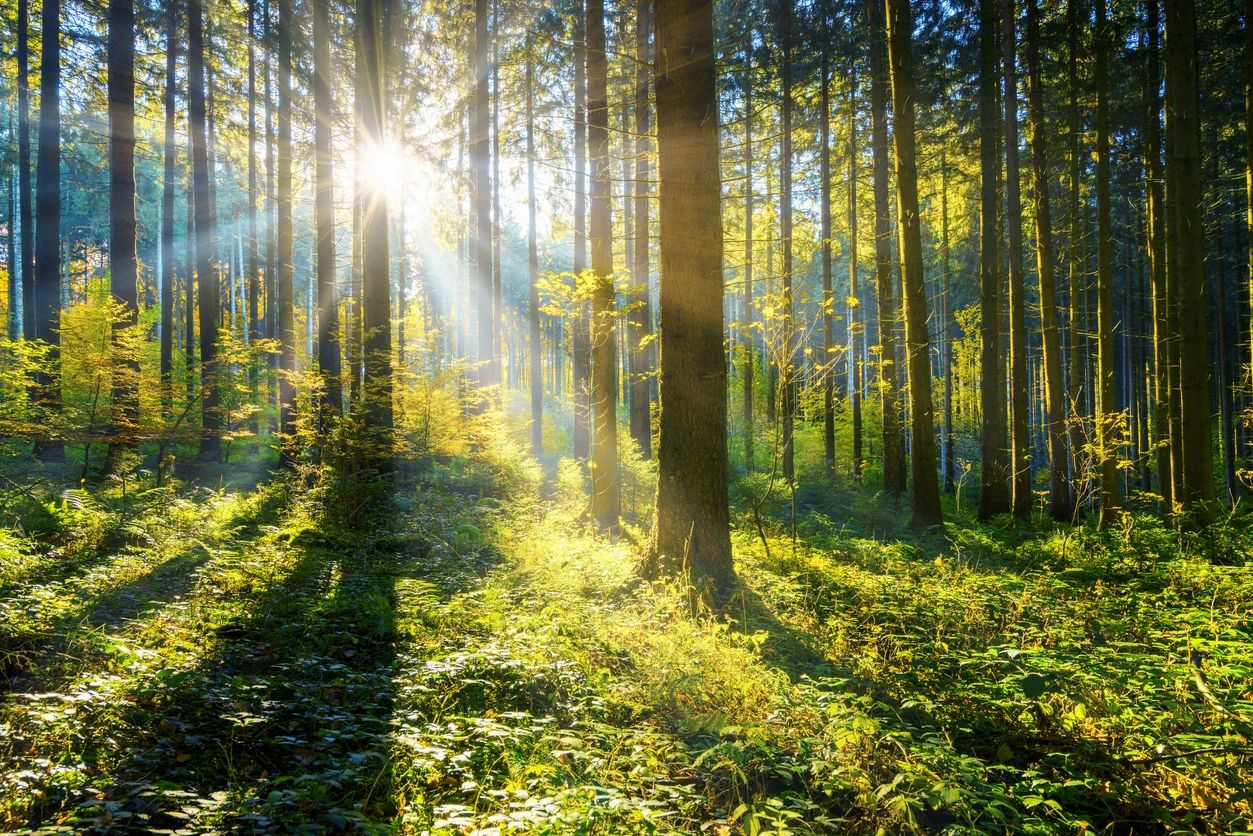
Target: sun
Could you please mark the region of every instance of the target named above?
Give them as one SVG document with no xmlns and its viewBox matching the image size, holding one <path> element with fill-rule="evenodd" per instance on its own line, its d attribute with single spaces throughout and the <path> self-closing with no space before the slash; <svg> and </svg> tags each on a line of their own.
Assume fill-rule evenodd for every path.
<svg viewBox="0 0 1253 836">
<path fill-rule="evenodd" d="M 398 145 L 389 140 L 382 143 L 368 142 L 360 148 L 359 169 L 362 190 L 368 194 L 381 195 L 391 204 L 401 197 L 410 167 L 411 160 Z"/>
</svg>

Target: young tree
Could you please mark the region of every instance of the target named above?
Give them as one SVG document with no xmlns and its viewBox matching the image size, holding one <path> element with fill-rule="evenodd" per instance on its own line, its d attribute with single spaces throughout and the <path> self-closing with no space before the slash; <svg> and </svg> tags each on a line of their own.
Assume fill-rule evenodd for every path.
<svg viewBox="0 0 1253 836">
<path fill-rule="evenodd" d="M 653 530 L 642 572 L 648 577 L 688 571 L 710 584 L 717 595 L 725 595 L 735 581 L 730 544 L 727 479 L 726 416 L 727 379 L 722 346 L 723 291 L 718 126 L 715 118 L 717 98 L 712 0 L 667 0 L 657 5 L 657 62 L 656 85 L 660 187 L 661 315 L 660 420 L 656 506 Z"/>
<path fill-rule="evenodd" d="M 982 406 L 981 449 L 981 478 L 978 516 L 982 521 L 1011 510 L 1005 428 L 1005 386 L 1001 362 L 1000 257 L 998 243 L 997 190 L 998 171 L 997 114 L 997 0 L 979 0 L 979 90 L 978 97 L 981 182 L 980 225 L 981 394 Z"/>
<path fill-rule="evenodd" d="M 107 84 L 110 160 L 110 286 L 113 299 L 121 307 L 122 317 L 114 323 L 114 349 L 125 353 L 128 349 L 122 329 L 134 329 L 138 315 L 136 230 L 135 131 L 135 65 L 134 44 L 135 20 L 133 0 L 108 0 Z M 122 357 L 122 363 L 115 363 L 113 387 L 113 432 L 126 435 L 125 425 L 133 425 L 138 417 L 138 358 L 131 354 Z M 110 473 L 118 466 L 120 453 L 135 446 L 133 441 L 115 438 L 111 442 L 105 468 Z"/>
<path fill-rule="evenodd" d="M 1026 0 L 1027 34 L 1026 56 L 1029 84 L 1029 113 L 1032 155 L 1037 267 L 1041 309 L 1043 358 L 1045 382 L 1045 402 L 1050 470 L 1049 513 L 1054 520 L 1067 521 L 1073 517 L 1073 505 L 1067 473 L 1067 460 L 1064 382 L 1062 378 L 1061 350 L 1055 278 L 1047 150 L 1048 141 L 1044 105 L 1040 50 L 1040 35 L 1038 0 Z"/>
<path fill-rule="evenodd" d="M 593 280 L 590 332 L 591 385 L 590 389 L 592 434 L 591 445 L 592 517 L 602 532 L 617 532 L 620 509 L 617 464 L 617 391 L 616 378 L 614 288 L 613 283 L 610 168 L 608 129 L 607 64 L 603 0 L 588 0 L 586 17 L 589 157 L 592 167 L 590 198 L 590 237 Z"/>
<path fill-rule="evenodd" d="M 899 244 L 902 263 L 910 407 L 912 430 L 911 465 L 914 481 L 912 527 L 928 528 L 941 525 L 943 520 L 938 487 L 927 298 L 923 270 L 915 143 L 915 92 L 911 52 L 912 16 L 908 0 L 886 0 L 886 39 L 889 47 L 894 124 L 893 141 L 896 161 Z"/>
</svg>

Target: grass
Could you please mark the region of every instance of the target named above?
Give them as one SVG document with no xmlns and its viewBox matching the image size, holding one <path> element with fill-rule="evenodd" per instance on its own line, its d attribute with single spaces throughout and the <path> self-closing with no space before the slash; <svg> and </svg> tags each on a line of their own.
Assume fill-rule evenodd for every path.
<svg viewBox="0 0 1253 836">
<path fill-rule="evenodd" d="M 973 523 L 956 515 L 941 538 L 906 533 L 890 503 L 868 491 L 805 480 L 795 541 L 789 529 L 790 498 L 779 492 L 766 505 L 766 544 L 745 511 L 761 480 L 737 483 L 736 563 L 744 585 L 723 614 L 702 610 L 675 584 L 647 585 L 634 578 L 634 538 L 643 537 L 644 502 L 618 544 L 594 539 L 581 521 L 580 478 L 568 467 L 548 486 L 508 433 L 491 432 L 474 454 L 431 458 L 404 470 L 371 502 L 342 500 L 354 484 L 313 487 L 283 479 L 209 490 L 188 485 L 163 491 L 85 485 L 64 496 L 43 484 L 3 493 L 8 527 L 0 538 L 0 650 L 6 696 L 0 704 L 0 826 L 42 830 L 449 833 L 1130 832 L 1234 832 L 1250 829 L 1253 576 L 1243 554 L 1252 540 L 1239 521 L 1228 522 L 1206 548 L 1181 549 L 1176 534 L 1141 516 L 1121 531 Z M 648 481 L 647 465 L 630 462 L 628 493 Z M 350 521 L 336 509 L 370 507 Z"/>
</svg>

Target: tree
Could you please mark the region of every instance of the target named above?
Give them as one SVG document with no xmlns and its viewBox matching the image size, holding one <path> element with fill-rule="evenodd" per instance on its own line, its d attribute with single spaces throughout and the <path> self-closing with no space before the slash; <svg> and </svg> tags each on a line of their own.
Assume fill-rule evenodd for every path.
<svg viewBox="0 0 1253 836">
<path fill-rule="evenodd" d="M 334 167 L 332 145 L 332 130 L 335 107 L 331 86 L 332 70 L 330 56 L 329 11 L 325 4 L 313 3 L 313 50 L 314 60 L 313 87 L 315 116 L 314 145 L 315 164 L 314 179 L 318 325 L 317 343 L 318 351 L 317 361 L 325 389 L 323 399 L 323 419 L 342 412 L 341 372 L 335 254 Z"/>
<path fill-rule="evenodd" d="M 574 215 L 572 268 L 578 283 L 587 267 L 587 195 L 586 191 L 587 163 L 586 0 L 578 0 L 575 12 L 574 55 L 574 160 L 573 209 Z M 575 459 L 587 462 L 590 450 L 589 369 L 590 365 L 589 322 L 586 304 L 580 304 L 571 337 L 573 410 L 574 416 L 573 449 Z"/>
<path fill-rule="evenodd" d="M 1041 330 L 1045 385 L 1045 403 L 1050 471 L 1049 512 L 1052 518 L 1059 521 L 1071 520 L 1074 512 L 1067 470 L 1067 460 L 1064 382 L 1062 378 L 1061 347 L 1055 278 L 1047 148 L 1048 143 L 1045 117 L 1040 52 L 1039 12 L 1037 0 L 1026 0 L 1027 48 L 1026 55 L 1029 83 L 1029 110 L 1032 156 L 1037 268 L 1041 309 Z"/>
<path fill-rule="evenodd" d="M 1015 518 L 1024 520 L 1030 516 L 1032 498 L 1029 457 L 1029 427 L 1028 406 L 1026 313 L 1022 224 L 1022 208 L 1019 163 L 1018 98 L 1015 47 L 1015 0 L 1004 0 L 1001 18 L 1004 87 L 1005 161 L 1005 188 L 1009 276 L 1011 446 L 1012 488 L 1012 511 Z"/>
<path fill-rule="evenodd" d="M 258 216 L 258 178 L 256 145 L 258 132 L 256 98 L 256 66 L 254 42 L 256 38 L 256 0 L 249 0 L 247 5 L 249 42 L 248 59 L 248 210 L 249 237 L 248 246 L 247 323 L 249 340 L 254 344 L 262 338 L 260 301 L 262 280 L 259 257 Z M 254 400 L 259 398 L 259 369 L 256 363 L 251 363 L 249 371 L 249 389 Z M 254 412 L 249 423 L 253 434 L 259 434 L 260 424 L 258 413 Z"/>
<path fill-rule="evenodd" d="M 215 221 L 211 204 L 206 109 L 203 15 L 201 0 L 189 0 L 188 11 L 189 122 L 194 206 L 194 230 L 199 309 L 199 336 L 201 387 L 200 395 L 202 430 L 199 455 L 205 459 L 214 459 L 219 455 L 221 418 L 218 411 L 217 375 L 216 360 L 220 314 L 220 297 L 214 265 Z"/>
<path fill-rule="evenodd" d="M 174 262 L 175 236 L 174 220 L 175 198 L 177 57 L 178 45 L 178 5 L 170 2 L 166 10 L 166 56 L 164 102 L 164 158 L 161 227 L 162 244 L 160 318 L 161 325 L 160 368 L 163 398 L 167 406 L 172 398 L 173 373 L 175 272 Z"/>
<path fill-rule="evenodd" d="M 1009 465 L 1006 454 L 1004 384 L 1000 353 L 1000 257 L 998 243 L 997 186 L 999 165 L 997 157 L 997 19 L 996 0 L 979 0 L 979 86 L 978 99 L 981 184 L 980 223 L 981 400 L 982 406 L 980 494 L 978 516 L 982 521 L 1011 510 L 1009 490 Z"/>
<path fill-rule="evenodd" d="M 782 344 L 780 360 L 780 410 L 783 477 L 791 484 L 795 479 L 794 454 L 794 419 L 796 392 L 795 384 L 797 341 L 795 332 L 793 286 L 794 282 L 792 168 L 793 162 L 792 123 L 793 98 L 792 89 L 792 34 L 793 0 L 778 0 L 778 26 L 781 52 L 780 65 L 780 104 L 781 116 L 780 139 L 780 236 L 782 263 Z"/>
<path fill-rule="evenodd" d="M 1115 401 L 1115 376 L 1113 304 L 1113 241 L 1110 186 L 1110 144 L 1108 60 L 1111 38 L 1105 0 L 1096 0 L 1096 42 L 1094 72 L 1097 102 L 1096 113 L 1096 193 L 1097 215 L 1097 382 L 1096 391 L 1098 402 L 1096 413 L 1097 449 L 1101 475 L 1101 497 L 1100 520 L 1103 525 L 1116 520 L 1120 506 L 1118 465 L 1115 441 L 1119 419 Z"/>
<path fill-rule="evenodd" d="M 861 394 L 862 384 L 862 368 L 860 360 L 864 343 L 864 325 L 860 318 L 860 295 L 858 261 L 857 164 L 857 112 L 854 93 L 857 86 L 855 66 L 850 61 L 848 100 L 849 117 L 848 168 L 848 256 L 850 285 L 847 315 L 849 342 L 848 350 L 849 380 L 849 396 L 852 426 L 852 477 L 855 482 L 860 481 L 863 467 Z"/>
<path fill-rule="evenodd" d="M 133 0 L 109 0 L 108 13 L 107 82 L 110 164 L 110 286 L 113 299 L 120 307 L 121 317 L 114 322 L 113 345 L 121 355 L 121 363 L 115 363 L 113 387 L 113 433 L 105 469 L 111 472 L 120 464 L 118 458 L 122 452 L 135 446 L 132 441 L 119 438 L 138 419 L 138 359 L 127 344 L 127 330 L 136 327 L 138 316 L 136 222 L 135 139 L 135 65 L 134 44 L 135 18 Z"/>
<path fill-rule="evenodd" d="M 754 215 L 755 209 L 753 153 L 753 55 L 752 38 L 753 28 L 750 24 L 744 47 L 744 110 L 745 138 L 744 163 L 745 167 L 744 212 L 743 319 L 742 347 L 744 355 L 742 378 L 742 419 L 744 427 L 744 456 L 746 473 L 752 473 L 754 466 L 754 359 L 755 337 L 753 332 L 754 260 Z"/>
<path fill-rule="evenodd" d="M 872 145 L 876 288 L 880 350 L 879 365 L 879 386 L 882 416 L 884 491 L 896 497 L 905 491 L 906 483 L 903 462 L 904 443 L 901 430 L 899 373 L 897 367 L 896 327 L 897 301 L 893 285 L 889 193 L 889 143 L 887 127 L 887 109 L 889 90 L 889 73 L 887 62 L 885 7 L 883 0 L 866 0 L 869 37 L 871 84 L 871 141 Z"/>
<path fill-rule="evenodd" d="M 1147 244 L 1152 293 L 1153 348 L 1155 373 L 1153 379 L 1154 414 L 1155 418 L 1154 436 L 1159 494 L 1167 511 L 1173 507 L 1173 495 L 1171 427 L 1173 406 L 1170 388 L 1171 347 L 1173 342 L 1167 305 L 1167 269 L 1166 265 L 1164 193 L 1161 151 L 1161 118 L 1160 21 L 1158 0 L 1147 0 L 1147 69 L 1143 139 L 1146 185 Z"/>
<path fill-rule="evenodd" d="M 886 38 L 889 48 L 894 123 L 893 140 L 896 163 L 899 242 L 902 264 L 910 406 L 912 428 L 911 465 L 914 481 L 912 527 L 929 528 L 943 523 L 938 486 L 927 297 L 923 271 L 915 141 L 915 92 L 911 51 L 912 16 L 908 0 L 886 0 Z"/>
<path fill-rule="evenodd" d="M 17 11 L 16 56 L 17 60 L 18 122 L 18 198 L 21 235 L 20 250 L 20 270 L 22 285 L 23 316 L 22 333 L 27 340 L 35 339 L 35 311 L 37 304 L 35 286 L 33 215 L 31 187 L 29 76 L 29 0 L 19 0 Z"/>
<path fill-rule="evenodd" d="M 636 0 L 636 43 L 635 102 L 636 162 L 633 188 L 635 229 L 634 240 L 627 245 L 633 247 L 632 282 L 635 290 L 632 304 L 630 326 L 631 341 L 630 357 L 631 384 L 630 391 L 630 431 L 644 458 L 650 458 L 652 451 L 652 426 L 650 396 L 652 372 L 652 314 L 649 287 L 649 179 L 651 175 L 649 161 L 651 122 L 649 108 L 649 79 L 651 12 L 652 0 Z"/>
<path fill-rule="evenodd" d="M 42 15 L 42 59 L 36 190 L 36 224 L 32 295 L 34 315 L 34 338 L 49 344 L 48 367 L 37 378 L 40 405 L 50 418 L 61 411 L 61 401 L 59 365 L 61 284 L 60 226 L 61 222 L 61 166 L 60 61 L 60 0 L 44 0 Z M 57 438 L 41 438 L 36 444 L 37 452 L 50 459 L 61 458 L 64 444 Z"/>
<path fill-rule="evenodd" d="M 820 222 L 821 226 L 823 354 L 821 360 L 823 383 L 823 429 L 825 462 L 828 469 L 835 470 L 834 362 L 834 301 L 832 278 L 832 233 L 830 148 L 831 142 L 830 117 L 830 92 L 829 41 L 831 36 L 829 22 L 830 11 L 825 2 L 822 7 L 822 30 L 824 35 L 820 49 L 820 112 L 819 116 L 820 134 L 819 142 L 820 160 Z"/>
<path fill-rule="evenodd" d="M 661 347 L 659 408 L 658 483 L 653 531 L 642 571 L 647 578 L 687 571 L 711 585 L 716 594 L 725 595 L 734 581 L 730 542 L 727 480 L 726 415 L 727 379 L 722 347 L 723 285 L 718 124 L 709 114 L 717 112 L 712 0 L 668 0 L 657 5 L 657 55 L 656 88 L 658 130 L 660 250 L 661 257 L 660 328 Z"/>
<path fill-rule="evenodd" d="M 276 301 L 280 349 L 279 364 L 279 424 L 281 459 L 288 468 L 295 464 L 297 451 L 294 446 L 295 416 L 295 376 L 296 368 L 293 273 L 292 116 L 292 38 L 293 20 L 291 0 L 278 0 L 278 38 L 277 177 L 277 252 Z"/>
<path fill-rule="evenodd" d="M 526 48 L 525 83 L 525 141 L 527 184 L 528 307 L 531 417 L 531 440 L 532 454 L 538 457 L 543 452 L 543 386 L 541 360 L 541 338 L 538 281 L 538 254 L 536 216 L 534 116 L 534 46 L 528 33 Z"/>
<path fill-rule="evenodd" d="M 364 393 L 364 415 L 368 436 L 374 447 L 375 464 L 385 468 L 390 454 L 393 413 L 390 277 L 390 250 L 387 195 L 382 188 L 366 189 L 362 197 L 362 262 Z M 357 0 L 357 59 L 359 63 L 357 105 L 362 131 L 361 142 L 367 152 L 381 152 L 386 146 L 386 83 L 381 30 L 381 0 Z"/>
<path fill-rule="evenodd" d="M 607 66 L 603 0 L 588 0 L 586 13 L 588 104 L 588 150 L 592 169 L 590 196 L 590 234 L 592 282 L 592 311 L 589 334 L 590 363 L 592 518 L 603 532 L 617 532 L 620 509 L 617 466 L 617 399 L 614 314 L 609 141 L 608 132 Z"/>
<path fill-rule="evenodd" d="M 493 377 L 493 315 L 491 178 L 490 173 L 490 105 L 489 87 L 491 38 L 489 31 L 488 0 L 475 0 L 474 63 L 475 82 L 471 118 L 470 157 L 472 173 L 472 202 L 476 226 L 472 242 L 477 318 L 477 356 L 479 385 L 486 388 L 496 382 Z"/>
<path fill-rule="evenodd" d="M 1209 345 L 1204 274 L 1201 169 L 1196 48 L 1196 16 L 1194 0 L 1173 0 L 1165 5 L 1165 52 L 1167 151 L 1167 222 L 1174 247 L 1168 251 L 1168 283 L 1175 286 L 1179 334 L 1188 336 L 1179 343 L 1179 365 L 1190 372 L 1179 376 L 1182 481 L 1174 498 L 1196 520 L 1204 521 L 1212 511 L 1215 498 L 1212 461 L 1208 374 L 1200 371 L 1209 369 Z"/>
</svg>

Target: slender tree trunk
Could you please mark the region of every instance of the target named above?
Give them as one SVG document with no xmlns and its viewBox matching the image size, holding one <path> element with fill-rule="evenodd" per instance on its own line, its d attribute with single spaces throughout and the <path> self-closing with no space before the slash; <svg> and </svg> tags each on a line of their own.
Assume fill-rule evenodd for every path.
<svg viewBox="0 0 1253 836">
<path fill-rule="evenodd" d="M 1044 389 L 1050 473 L 1049 512 L 1054 521 L 1067 521 L 1073 518 L 1073 504 L 1067 472 L 1065 401 L 1055 275 L 1047 150 L 1048 139 L 1045 118 L 1041 64 L 1038 0 L 1027 0 L 1027 64 L 1029 80 L 1029 113 L 1032 151 L 1037 269 L 1040 296 Z"/>
<path fill-rule="evenodd" d="M 1158 0 L 1147 0 L 1147 70 L 1143 140 L 1146 175 L 1146 203 L 1148 254 L 1152 291 L 1154 374 L 1153 378 L 1154 426 L 1158 487 L 1166 512 L 1173 508 L 1173 483 L 1171 465 L 1172 446 L 1170 433 L 1172 402 L 1170 395 L 1170 345 L 1172 341 L 1167 306 L 1167 284 L 1163 179 L 1161 155 L 1161 85 Z"/>
<path fill-rule="evenodd" d="M 1026 313 L 1019 155 L 1018 90 L 1015 49 L 1016 17 L 1014 0 L 1004 0 L 1001 14 L 1004 123 L 1005 127 L 1006 176 L 1005 183 L 1008 235 L 1010 350 L 1012 509 L 1015 519 L 1025 519 L 1030 517 L 1032 500 L 1031 482 L 1027 339 L 1025 317 Z"/>
<path fill-rule="evenodd" d="M 168 416 L 172 406 L 174 331 L 174 285 L 176 280 L 174 264 L 175 232 L 174 212 L 175 206 L 176 116 L 178 25 L 178 4 L 170 3 L 166 10 L 166 71 L 164 97 L 164 155 L 161 230 L 163 256 L 161 265 L 160 334 L 160 369 L 163 405 Z"/>
<path fill-rule="evenodd" d="M 479 385 L 484 388 L 493 384 L 493 334 L 492 227 L 490 162 L 490 97 L 489 93 L 490 61 L 489 0 L 475 0 L 475 32 L 473 46 L 475 77 L 470 146 L 470 161 L 473 179 L 472 200 L 476 226 L 473 241 L 473 256 L 477 318 L 477 356 Z"/>
<path fill-rule="evenodd" d="M 982 418 L 981 443 L 981 479 L 978 517 L 983 521 L 1011 510 L 1005 424 L 1005 383 L 1001 361 L 1000 255 L 998 246 L 997 181 L 999 167 L 997 133 L 997 16 L 996 0 L 980 0 L 980 53 L 979 94 L 981 193 L 980 227 L 981 255 L 980 259 Z"/>
<path fill-rule="evenodd" d="M 850 59 L 848 98 L 849 120 L 848 167 L 848 250 L 850 289 L 847 313 L 849 346 L 849 397 L 852 426 L 852 478 L 856 483 L 861 480 L 863 467 L 862 398 L 862 368 L 861 359 L 864 349 L 864 323 L 861 318 L 859 272 L 858 267 L 859 237 L 857 197 L 857 113 L 855 95 L 857 84 L 855 64 Z"/>
<path fill-rule="evenodd" d="M 793 318 L 793 287 L 792 144 L 792 34 L 793 0 L 779 0 L 779 32 L 781 53 L 780 210 L 780 237 L 782 248 L 782 343 L 779 360 L 780 374 L 780 407 L 783 477 L 790 483 L 795 481 L 794 452 L 794 421 L 796 390 L 795 376 L 798 349 Z"/>
<path fill-rule="evenodd" d="M 113 349 L 116 354 L 113 373 L 112 437 L 105 465 L 106 472 L 113 472 L 120 464 L 118 458 L 123 451 L 136 448 L 135 436 L 139 414 L 138 391 L 139 362 L 130 339 L 138 322 L 136 189 L 135 172 L 135 95 L 134 48 L 135 17 L 133 0 L 109 0 L 108 10 L 107 85 L 110 162 L 110 287 L 113 300 L 119 307 L 119 316 L 113 321 Z"/>
<path fill-rule="evenodd" d="M 332 143 L 332 131 L 335 107 L 331 84 L 331 68 L 329 10 L 323 3 L 314 3 L 312 11 L 314 73 L 312 78 L 315 115 L 314 145 L 315 161 L 314 180 L 318 326 L 317 360 L 324 384 L 323 419 L 343 413 L 336 276 L 334 198 L 334 167 Z"/>
<path fill-rule="evenodd" d="M 1083 421 L 1086 415 L 1086 384 L 1083 359 L 1086 353 L 1086 342 L 1082 334 L 1084 302 L 1083 272 L 1085 263 L 1080 194 L 1081 190 L 1081 170 L 1082 126 L 1080 121 L 1078 60 L 1081 6 L 1082 0 L 1068 0 L 1066 9 L 1068 39 L 1067 62 L 1068 92 L 1068 224 L 1069 228 L 1067 345 L 1071 428 L 1070 437 L 1071 473 L 1072 491 L 1087 480 L 1084 449 L 1086 442 Z"/>
<path fill-rule="evenodd" d="M 36 214 L 33 299 L 34 319 L 34 338 L 50 345 L 46 369 L 37 376 L 38 400 L 45 416 L 46 427 L 56 421 L 61 411 L 60 353 L 61 277 L 60 226 L 61 218 L 60 143 L 61 135 L 60 96 L 60 0 L 44 0 L 42 15 L 42 59 L 36 194 Z M 62 458 L 64 450 L 54 425 L 46 438 L 40 438 L 36 446 L 37 453 L 49 459 Z"/>
<path fill-rule="evenodd" d="M 578 285 L 587 266 L 587 207 L 586 203 L 587 167 L 586 0 L 580 0 L 575 12 L 574 75 L 574 194 L 573 198 L 574 222 L 573 270 Z M 590 449 L 589 373 L 590 349 L 588 338 L 590 323 L 587 303 L 580 301 L 571 332 L 572 376 L 572 388 L 574 411 L 573 453 L 578 461 L 587 461 Z M 580 289 L 575 296 L 583 296 Z"/>
<path fill-rule="evenodd" d="M 592 171 L 590 197 L 590 237 L 593 280 L 590 340 L 592 442 L 591 447 L 592 517 L 602 532 L 617 532 L 620 509 L 617 465 L 615 324 L 612 249 L 610 166 L 608 131 L 607 64 L 603 0 L 588 0 L 586 16 L 588 101 L 588 145 Z"/>
<path fill-rule="evenodd" d="M 256 27 L 256 0 L 247 0 L 249 45 L 248 50 L 248 194 L 249 255 L 247 295 L 248 339 L 253 346 L 262 338 L 260 317 L 261 283 L 257 214 L 259 209 L 258 201 L 257 130 L 256 86 L 257 82 L 255 49 Z M 258 360 L 249 364 L 249 389 L 254 401 L 260 401 Z M 250 430 L 255 436 L 259 434 L 260 422 L 258 413 L 254 412 L 250 419 Z"/>
<path fill-rule="evenodd" d="M 894 496 L 904 493 L 906 478 L 902 468 L 904 443 L 902 435 L 899 373 L 897 368 L 896 325 L 897 303 L 893 281 L 889 195 L 889 143 L 887 125 L 889 74 L 884 36 L 886 30 L 884 1 L 866 0 L 869 35 L 871 82 L 871 135 L 873 158 L 873 188 L 875 219 L 875 248 L 877 312 L 880 348 L 879 387 L 882 412 L 884 491 Z"/>
<path fill-rule="evenodd" d="M 1199 371 L 1208 367 L 1209 343 L 1203 261 L 1202 197 L 1199 128 L 1195 5 L 1193 0 L 1174 0 L 1166 5 L 1165 31 L 1167 130 L 1167 222 L 1174 228 L 1170 239 L 1175 246 L 1168 251 L 1168 267 L 1177 296 L 1178 333 L 1187 337 L 1179 341 L 1179 367 L 1195 373 L 1179 374 L 1182 483 L 1175 499 L 1200 522 L 1210 516 L 1215 498 L 1212 461 L 1208 376 Z"/>
<path fill-rule="evenodd" d="M 635 129 L 636 133 L 634 189 L 634 240 L 627 245 L 633 247 L 633 269 L 634 301 L 631 319 L 631 349 L 630 426 L 632 435 L 645 458 L 652 456 L 651 402 L 652 371 L 651 354 L 652 316 L 649 288 L 649 255 L 650 209 L 649 205 L 650 147 L 648 136 L 652 129 L 649 108 L 650 56 L 650 32 L 652 25 L 652 0 L 636 0 L 636 15 Z"/>
<path fill-rule="evenodd" d="M 203 13 L 200 0 L 189 0 L 188 40 L 189 44 L 189 128 L 191 132 L 196 266 L 199 306 L 202 435 L 200 445 L 200 456 L 205 459 L 215 459 L 219 455 L 221 419 L 218 409 L 216 354 L 220 311 L 219 291 L 214 270 L 214 220 L 211 205 L 206 109 Z"/>
<path fill-rule="evenodd" d="M 832 279 L 832 241 L 830 146 L 831 141 L 828 40 L 824 38 L 821 45 L 820 102 L 820 208 L 823 296 L 822 318 L 823 322 L 823 353 L 821 359 L 823 390 L 823 427 L 825 460 L 828 470 L 835 471 L 835 435 L 834 406 L 835 397 L 834 342 L 835 303 Z M 824 19 L 820 25 L 825 33 L 829 29 L 828 10 L 823 6 Z"/>
<path fill-rule="evenodd" d="M 492 350 L 490 366 L 490 374 L 494 385 L 503 386 L 507 381 L 502 362 L 501 349 L 502 311 L 501 236 L 499 115 L 500 101 L 499 84 L 500 0 L 493 0 L 491 43 L 491 102 L 490 121 L 491 143 L 491 244 Z M 503 399 L 503 391 L 499 394 Z"/>
<path fill-rule="evenodd" d="M 745 127 L 745 203 L 743 289 L 743 323 L 742 344 L 744 359 L 742 378 L 742 412 L 744 455 L 746 473 L 752 473 L 754 466 L 755 427 L 754 423 L 755 337 L 753 329 L 754 263 L 754 215 L 755 209 L 753 147 L 753 104 L 752 29 L 750 25 L 744 53 Z"/>
<path fill-rule="evenodd" d="M 908 365 L 910 415 L 912 426 L 911 466 L 914 481 L 912 526 L 926 528 L 942 525 L 943 520 L 938 487 L 927 298 L 923 269 L 915 145 L 915 93 L 911 53 L 912 19 L 908 0 L 887 0 L 886 31 L 890 57 L 894 122 L 893 138 L 896 164 L 899 237 L 902 271 Z"/>
<path fill-rule="evenodd" d="M 1121 507 L 1116 438 L 1120 421 L 1116 401 L 1115 360 L 1114 355 L 1113 266 L 1110 179 L 1110 148 L 1108 60 L 1110 48 L 1110 37 L 1105 0 L 1096 0 L 1095 86 L 1097 99 L 1096 116 L 1096 164 L 1097 242 L 1097 351 L 1098 408 L 1096 412 L 1097 443 L 1101 475 L 1101 525 L 1114 522 Z"/>
<path fill-rule="evenodd" d="M 35 311 L 38 304 L 35 291 L 35 233 L 33 219 L 31 171 L 29 77 L 29 0 L 19 0 L 17 12 L 18 134 L 18 198 L 21 235 L 20 248 L 20 265 L 23 309 L 22 332 L 26 339 L 35 340 Z"/>
<path fill-rule="evenodd" d="M 541 357 L 541 339 L 538 282 L 538 261 L 536 207 L 534 124 L 534 46 L 528 33 L 526 47 L 525 82 L 526 86 L 525 113 L 527 180 L 528 289 L 529 349 L 529 365 L 531 408 L 531 435 L 532 453 L 537 457 L 543 453 L 543 387 Z"/>
<path fill-rule="evenodd" d="M 735 583 L 730 544 L 727 484 L 726 413 L 727 379 L 723 351 L 722 235 L 718 138 L 716 81 L 712 0 L 666 0 L 657 6 L 657 103 L 660 182 L 661 324 L 660 429 L 658 451 L 658 485 L 653 532 L 643 569 L 648 577 L 689 572 L 721 599 Z"/>
<path fill-rule="evenodd" d="M 278 48 L 277 181 L 277 309 L 280 348 L 279 367 L 279 425 L 282 459 L 286 466 L 293 466 L 299 451 L 295 447 L 295 390 L 293 376 L 295 372 L 295 340 L 293 269 L 292 120 L 292 47 L 293 25 L 291 0 L 278 0 Z"/>
<path fill-rule="evenodd" d="M 1245 0 L 1244 7 L 1245 126 L 1245 139 L 1246 243 L 1246 282 L 1251 328 L 1253 328 L 1253 0 Z M 1253 334 L 1249 338 L 1250 364 L 1247 373 L 1253 383 Z"/>
<path fill-rule="evenodd" d="M 374 446 L 370 453 L 379 467 L 387 467 L 391 453 L 393 417 L 392 351 L 390 281 L 390 250 L 387 195 L 381 188 L 371 188 L 362 193 L 362 243 L 363 413 L 369 439 Z M 382 0 L 357 0 L 357 57 L 362 85 L 357 91 L 357 108 L 362 128 L 362 142 L 367 149 L 383 149 L 386 141 L 386 78 L 381 30 Z"/>
</svg>

